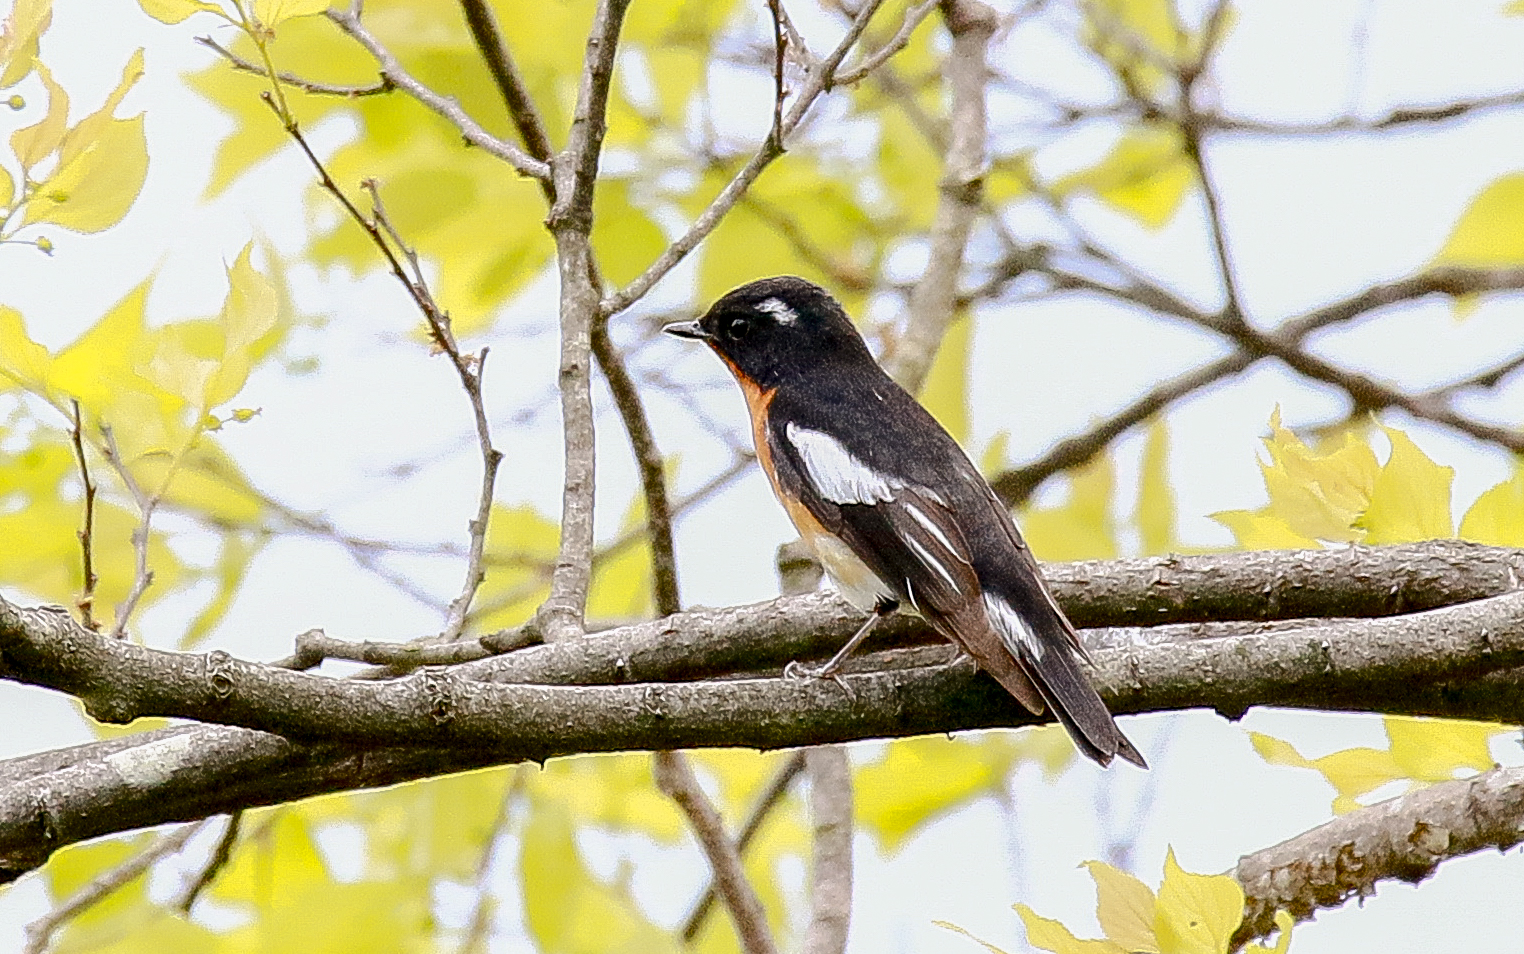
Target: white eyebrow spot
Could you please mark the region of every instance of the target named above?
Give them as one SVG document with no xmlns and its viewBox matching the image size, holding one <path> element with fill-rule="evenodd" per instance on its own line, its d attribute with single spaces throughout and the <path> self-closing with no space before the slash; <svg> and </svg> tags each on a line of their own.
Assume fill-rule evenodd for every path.
<svg viewBox="0 0 1524 954">
<path fill-rule="evenodd" d="M 1041 660 L 1045 654 L 1045 648 L 1028 624 L 1006 600 L 999 596 L 987 591 L 982 596 L 989 617 L 996 631 L 1011 652 L 1019 658 L 1021 648 L 1034 660 Z"/>
<path fill-rule="evenodd" d="M 836 504 L 874 504 L 892 499 L 895 483 L 854 456 L 836 439 L 827 434 L 790 423 L 785 430 L 786 437 L 798 453 L 813 487 L 822 497 Z"/>
<path fill-rule="evenodd" d="M 778 323 L 787 326 L 792 325 L 798 321 L 798 314 L 792 307 L 775 297 L 770 297 L 760 302 L 755 306 L 757 311 L 773 315 Z"/>
</svg>

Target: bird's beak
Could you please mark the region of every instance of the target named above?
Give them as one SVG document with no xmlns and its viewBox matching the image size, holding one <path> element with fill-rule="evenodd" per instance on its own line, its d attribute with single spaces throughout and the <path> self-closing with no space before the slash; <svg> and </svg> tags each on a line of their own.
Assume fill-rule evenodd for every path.
<svg viewBox="0 0 1524 954">
<path fill-rule="evenodd" d="M 666 324 L 662 330 L 666 333 L 673 336 L 688 339 L 707 340 L 712 336 L 704 330 L 698 321 L 683 321 Z"/>
</svg>

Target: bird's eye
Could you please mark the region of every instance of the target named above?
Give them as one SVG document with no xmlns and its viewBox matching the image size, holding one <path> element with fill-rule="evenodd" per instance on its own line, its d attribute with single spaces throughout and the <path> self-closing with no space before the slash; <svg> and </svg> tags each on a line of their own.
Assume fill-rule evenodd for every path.
<svg viewBox="0 0 1524 954">
<path fill-rule="evenodd" d="M 726 325 L 725 330 L 726 336 L 732 340 L 738 341 L 743 339 L 749 335 L 752 329 L 752 322 L 750 318 L 743 316 L 732 318 Z"/>
</svg>

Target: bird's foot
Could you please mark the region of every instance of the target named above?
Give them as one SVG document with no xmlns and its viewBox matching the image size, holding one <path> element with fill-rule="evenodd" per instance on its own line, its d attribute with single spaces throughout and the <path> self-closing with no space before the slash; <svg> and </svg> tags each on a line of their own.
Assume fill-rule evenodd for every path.
<svg viewBox="0 0 1524 954">
<path fill-rule="evenodd" d="M 810 681 L 822 679 L 830 679 L 850 698 L 856 698 L 854 693 L 841 674 L 838 667 L 834 667 L 829 664 L 817 667 L 807 666 L 795 660 L 788 663 L 784 668 L 783 672 L 784 678 L 793 681 Z"/>
</svg>

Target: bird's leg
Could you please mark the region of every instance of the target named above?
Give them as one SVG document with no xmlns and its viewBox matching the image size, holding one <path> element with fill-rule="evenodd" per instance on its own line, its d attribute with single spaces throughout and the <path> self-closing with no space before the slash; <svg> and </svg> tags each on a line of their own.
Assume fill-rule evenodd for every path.
<svg viewBox="0 0 1524 954">
<path fill-rule="evenodd" d="M 785 677 L 796 679 L 808 679 L 831 678 L 841 683 L 838 671 L 843 663 L 866 638 L 880 621 L 897 610 L 899 605 L 898 600 L 884 598 L 877 602 L 871 614 L 860 628 L 842 648 L 824 665 L 818 668 L 805 666 L 796 660 L 789 663 L 784 670 Z"/>
</svg>

